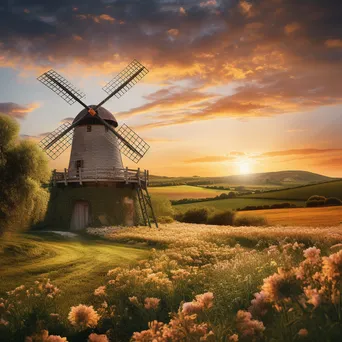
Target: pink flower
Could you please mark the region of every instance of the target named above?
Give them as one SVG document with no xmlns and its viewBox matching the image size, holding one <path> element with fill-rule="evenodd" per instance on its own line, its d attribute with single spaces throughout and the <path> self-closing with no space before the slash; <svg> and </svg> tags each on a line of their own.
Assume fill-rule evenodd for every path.
<svg viewBox="0 0 342 342">
<path fill-rule="evenodd" d="M 182 313 L 185 313 L 183 314 L 188 315 L 201 312 L 203 309 L 203 308 L 202 304 L 195 301 L 191 302 L 185 302 L 182 307 Z"/>
<path fill-rule="evenodd" d="M 304 292 L 305 294 L 308 299 L 308 303 L 310 303 L 315 306 L 313 307 L 318 307 L 320 304 L 322 300 L 320 295 L 317 289 L 312 289 L 311 286 L 307 286 L 309 287 L 304 288 Z"/>
<path fill-rule="evenodd" d="M 306 329 L 301 329 L 298 331 L 298 335 L 301 337 L 306 337 L 308 334 L 308 330 Z"/>
<path fill-rule="evenodd" d="M 303 251 L 304 257 L 311 262 L 314 263 L 318 262 L 320 259 L 320 253 L 321 251 L 315 247 L 311 247 Z"/>
<path fill-rule="evenodd" d="M 99 296 L 105 296 L 106 294 L 105 289 L 106 291 L 106 286 L 102 286 L 98 287 L 96 290 L 95 288 L 94 295 Z"/>
<path fill-rule="evenodd" d="M 269 308 L 270 304 L 267 301 L 267 299 L 265 294 L 262 290 L 260 293 L 256 293 L 254 294 L 255 300 L 254 298 L 251 302 L 252 305 L 248 308 L 248 311 L 252 313 L 252 315 L 260 316 L 264 316 L 267 312 Z"/>
<path fill-rule="evenodd" d="M 239 338 L 237 334 L 235 334 L 231 335 L 228 339 L 230 341 L 234 342 L 238 342 L 239 340 Z"/>
<path fill-rule="evenodd" d="M 160 299 L 151 297 L 146 297 L 144 301 L 144 305 L 145 309 L 149 310 L 150 309 L 155 309 L 153 310 L 157 309 L 160 301 Z"/>
<path fill-rule="evenodd" d="M 88 342 L 109 342 L 109 341 L 106 335 L 104 334 L 100 335 L 93 333 L 92 334 L 88 336 Z"/>
<path fill-rule="evenodd" d="M 257 320 L 253 320 L 250 312 L 242 311 L 244 310 L 239 310 L 236 317 L 236 325 L 243 338 L 244 337 L 261 336 L 265 328 L 262 322 L 261 322 Z"/>
<path fill-rule="evenodd" d="M 96 327 L 97 324 L 100 317 L 97 313 L 93 308 L 93 306 L 88 306 L 80 304 L 81 305 L 79 305 L 75 307 L 73 306 L 70 311 L 68 317 L 70 323 L 74 326 L 81 329 L 91 328 Z"/>
<path fill-rule="evenodd" d="M 340 250 L 340 251 L 327 257 L 323 257 L 323 266 L 322 270 L 325 277 L 329 280 L 333 280 L 335 281 L 341 279 L 342 265 L 342 250 Z"/>
<path fill-rule="evenodd" d="M 213 302 L 214 296 L 212 292 L 206 292 L 206 293 L 198 295 L 195 297 L 197 302 L 201 304 L 203 308 L 207 309 L 212 307 L 213 306 Z"/>
</svg>

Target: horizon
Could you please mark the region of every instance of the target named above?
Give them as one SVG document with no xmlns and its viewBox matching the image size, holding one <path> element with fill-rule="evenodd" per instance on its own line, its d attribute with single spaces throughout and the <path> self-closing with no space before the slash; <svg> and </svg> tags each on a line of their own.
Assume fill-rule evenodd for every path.
<svg viewBox="0 0 342 342">
<path fill-rule="evenodd" d="M 140 163 L 136 165 L 123 157 L 124 166 L 147 169 L 153 174 L 160 174 L 170 177 L 190 177 L 194 175 L 205 177 L 260 173 L 302 169 L 331 177 L 340 177 L 342 173 L 342 138 L 338 128 L 342 118 L 342 99 L 339 87 L 342 72 L 342 32 L 336 5 L 333 1 L 326 1 L 324 5 L 309 1 L 252 1 L 177 1 L 115 2 L 69 1 L 39 5 L 29 0 L 23 4 L 9 1 L 6 7 L 0 7 L 1 24 L 4 29 L 0 37 L 0 112 L 15 118 L 21 125 L 21 138 L 37 141 L 64 122 L 69 122 L 83 109 L 77 104 L 70 107 L 56 95 L 37 81 L 36 77 L 51 68 L 62 74 L 73 84 L 87 94 L 86 103 L 97 103 L 106 96 L 101 88 L 136 57 L 150 72 L 142 81 L 121 98 L 106 103 L 105 107 L 114 114 L 120 124 L 126 123 L 152 146 Z M 68 167 L 70 148 L 63 155 L 49 164 L 51 168 L 60 170 Z"/>
</svg>

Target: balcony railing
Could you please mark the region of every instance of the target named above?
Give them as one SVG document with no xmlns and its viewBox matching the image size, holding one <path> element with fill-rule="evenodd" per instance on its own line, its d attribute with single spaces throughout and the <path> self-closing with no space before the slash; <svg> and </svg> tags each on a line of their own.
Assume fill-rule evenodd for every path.
<svg viewBox="0 0 342 342">
<path fill-rule="evenodd" d="M 128 184 L 131 183 L 135 183 L 142 182 L 146 186 L 148 185 L 149 177 L 149 170 L 132 169 L 126 168 L 121 169 L 117 168 L 97 168 L 93 169 L 83 168 L 78 169 L 64 169 L 64 173 L 56 170 L 52 171 L 52 183 L 55 187 L 58 184 L 78 183 L 82 185 L 84 181 L 85 182 L 120 182 Z"/>
</svg>

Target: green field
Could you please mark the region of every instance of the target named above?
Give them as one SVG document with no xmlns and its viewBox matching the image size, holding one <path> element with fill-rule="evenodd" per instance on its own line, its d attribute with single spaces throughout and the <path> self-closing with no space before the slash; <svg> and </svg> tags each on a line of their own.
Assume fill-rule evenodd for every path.
<svg viewBox="0 0 342 342">
<path fill-rule="evenodd" d="M 231 209 L 233 210 L 239 208 L 243 208 L 247 206 L 255 206 L 270 205 L 280 203 L 284 203 L 284 200 L 275 200 L 261 199 L 239 198 L 232 198 L 234 199 L 217 200 L 186 204 L 176 205 L 175 204 L 174 209 L 178 212 L 183 212 L 188 210 L 191 208 L 211 208 L 219 210 L 224 210 Z M 295 201 L 285 201 L 300 207 L 305 205 L 304 201 L 293 200 Z"/>
<path fill-rule="evenodd" d="M 201 198 L 214 197 L 223 193 L 227 193 L 231 191 L 225 190 L 207 189 L 203 187 L 190 186 L 186 185 L 181 185 L 179 186 L 152 187 L 148 189 L 151 195 L 162 195 L 166 197 L 170 200 L 177 200 L 187 198 Z"/>
<path fill-rule="evenodd" d="M 146 256 L 146 250 L 118 245 L 105 240 L 80 238 L 74 239 L 66 238 L 50 233 L 13 235 L 0 241 L 0 272 L 1 276 L 0 289 L 0 297 L 6 292 L 22 284 L 31 286 L 37 278 L 50 278 L 54 285 L 58 286 L 68 296 L 64 296 L 61 305 L 62 310 L 67 311 L 72 305 L 89 302 L 95 288 L 103 284 L 104 277 L 108 270 L 118 265 L 126 265 Z"/>
<path fill-rule="evenodd" d="M 286 190 L 282 190 L 273 192 L 258 194 L 249 195 L 244 197 L 262 198 L 266 199 L 298 200 L 302 200 L 306 201 L 310 196 L 315 195 L 319 195 L 327 197 L 336 197 L 342 199 L 342 181 L 333 181 L 331 182 L 318 184 L 301 187 Z"/>
</svg>

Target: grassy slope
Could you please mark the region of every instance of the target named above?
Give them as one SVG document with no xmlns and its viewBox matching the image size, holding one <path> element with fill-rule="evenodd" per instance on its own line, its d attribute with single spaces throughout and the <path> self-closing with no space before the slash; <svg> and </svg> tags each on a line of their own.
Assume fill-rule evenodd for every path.
<svg viewBox="0 0 342 342">
<path fill-rule="evenodd" d="M 270 225 L 303 226 L 301 227 L 316 226 L 336 226 L 342 224 L 342 207 L 325 207 L 323 208 L 306 208 L 284 209 L 263 210 L 251 211 L 247 211 L 239 212 L 238 216 L 244 215 L 253 216 L 261 216 L 265 217 Z"/>
<path fill-rule="evenodd" d="M 258 194 L 254 194 L 245 197 L 261 198 L 284 199 L 290 199 L 307 200 L 310 196 L 315 195 L 320 195 L 328 197 L 335 197 L 342 198 L 342 181 L 333 181 L 333 182 L 318 184 L 302 187 L 285 190 L 282 190 L 273 192 Z"/>
<path fill-rule="evenodd" d="M 254 206 L 265 205 L 269 205 L 277 203 L 282 203 L 285 201 L 281 200 L 255 199 L 242 198 L 237 198 L 233 199 L 229 199 L 203 202 L 187 204 L 177 205 L 174 206 L 174 209 L 179 212 L 182 212 L 194 207 L 198 208 L 199 207 L 214 208 L 219 210 L 234 209 L 241 208 L 252 205 Z M 303 201 L 286 201 L 295 204 L 298 206 L 304 206 L 305 202 Z"/>
<path fill-rule="evenodd" d="M 153 187 L 149 188 L 149 193 L 152 195 L 156 194 L 157 195 L 162 195 L 166 197 L 171 200 L 175 200 L 187 198 L 199 198 L 214 197 L 223 193 L 227 193 L 230 191 L 224 190 L 207 189 L 200 187 L 183 185 L 181 186 L 175 186 L 157 187 Z"/>
<path fill-rule="evenodd" d="M 92 295 L 95 288 L 103 284 L 104 276 L 108 270 L 118 265 L 131 263 L 138 259 L 146 256 L 146 250 L 116 245 L 107 241 L 82 239 L 78 240 L 67 240 L 61 237 L 50 236 L 43 239 L 43 233 L 40 237 L 30 234 L 26 234 L 0 240 L 0 272 L 1 276 L 0 289 L 0 295 L 22 284 L 29 285 L 39 278 L 49 277 L 53 283 L 64 292 L 69 294 L 63 298 L 62 309 L 66 311 L 73 305 L 87 302 Z"/>
</svg>

